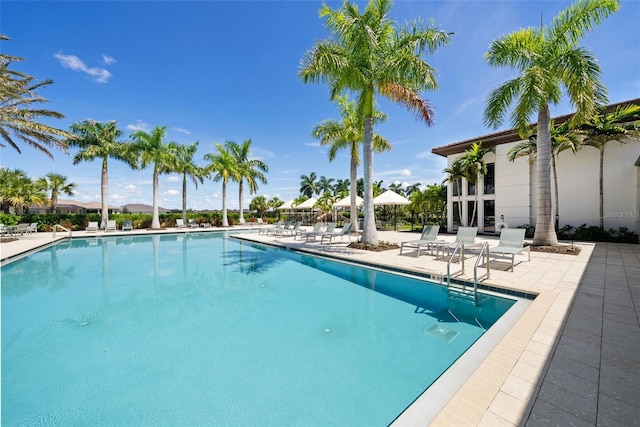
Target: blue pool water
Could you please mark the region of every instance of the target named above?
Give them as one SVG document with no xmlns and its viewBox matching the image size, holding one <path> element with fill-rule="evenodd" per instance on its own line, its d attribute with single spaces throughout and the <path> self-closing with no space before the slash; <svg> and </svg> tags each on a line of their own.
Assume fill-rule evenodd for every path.
<svg viewBox="0 0 640 427">
<path fill-rule="evenodd" d="M 182 425 L 310 425 L 388 425 L 499 318 L 515 301 L 503 298 L 483 296 L 479 307 L 448 301 L 444 288 L 427 282 L 275 248 L 239 242 L 219 233 L 77 239 L 41 251 L 2 267 L 2 425 Z"/>
</svg>

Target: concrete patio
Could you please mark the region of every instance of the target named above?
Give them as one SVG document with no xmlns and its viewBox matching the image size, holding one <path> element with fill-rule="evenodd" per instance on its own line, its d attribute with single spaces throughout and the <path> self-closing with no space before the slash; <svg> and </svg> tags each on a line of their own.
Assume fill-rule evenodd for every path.
<svg viewBox="0 0 640 427">
<path fill-rule="evenodd" d="M 532 252 L 530 263 L 520 254 L 514 273 L 506 271 L 506 262 L 491 262 L 491 276 L 484 284 L 514 292 L 537 295 L 523 313 L 503 335 L 495 347 L 465 375 L 464 382 L 439 405 L 424 395 L 406 410 L 392 425 L 432 425 L 436 426 L 487 425 L 614 425 L 627 426 L 640 424 L 640 245 L 601 243 L 576 243 L 582 250 L 578 256 Z M 288 237 L 265 236 L 252 233 L 241 235 L 242 239 L 411 272 L 441 276 L 446 274 L 446 262 L 424 252 L 419 258 L 410 252 L 400 255 L 398 249 L 382 252 L 371 252 L 347 248 L 347 241 L 334 240 L 334 244 L 303 243 Z M 0 244 L 2 265 L 28 251 L 68 237 L 67 233 L 58 232 L 54 240 L 52 233 L 40 233 L 20 236 L 18 241 Z M 418 238 L 416 233 L 379 231 L 379 240 L 397 243 Z M 206 232 L 220 230 L 213 229 L 168 229 L 160 232 Z M 469 258 L 463 279 L 472 278 L 474 258 Z M 73 237 L 102 236 L 106 233 L 73 232 Z M 495 247 L 498 238 L 480 235 L 479 239 Z M 126 234 L 147 234 L 152 232 L 137 230 Z M 119 231 L 105 234 L 114 237 L 123 233 Z M 440 238 L 453 241 L 454 236 L 447 235 Z M 235 226 L 229 230 L 242 230 Z M 244 229 L 256 230 L 255 226 Z"/>
</svg>

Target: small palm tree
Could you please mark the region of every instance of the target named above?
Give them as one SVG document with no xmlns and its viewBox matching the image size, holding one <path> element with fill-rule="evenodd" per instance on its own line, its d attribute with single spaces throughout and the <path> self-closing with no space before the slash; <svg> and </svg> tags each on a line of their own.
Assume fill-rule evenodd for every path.
<svg viewBox="0 0 640 427">
<path fill-rule="evenodd" d="M 486 175 L 487 171 L 487 166 L 484 157 L 489 153 L 495 152 L 495 147 L 482 148 L 481 143 L 474 143 L 468 148 L 460 159 L 462 165 L 464 176 L 469 183 L 476 185 L 480 177 Z M 474 224 L 478 200 L 478 188 L 476 188 L 474 193 L 475 193 L 474 203 L 470 225 Z"/>
<path fill-rule="evenodd" d="M 357 110 L 364 123 L 363 159 L 364 173 L 364 221 L 362 243 L 378 245 L 373 202 L 373 125 L 376 97 L 380 95 L 407 108 L 428 125 L 433 124 L 433 111 L 431 105 L 419 95 L 421 90 L 432 90 L 437 88 L 434 68 L 421 58 L 425 52 L 432 53 L 450 41 L 450 34 L 417 20 L 398 29 L 389 18 L 392 6 L 391 0 L 370 0 L 364 11 L 361 15 L 357 5 L 345 0 L 340 10 L 333 10 L 326 4 L 320 9 L 319 16 L 326 19 L 326 26 L 332 33 L 332 39 L 317 42 L 313 49 L 305 54 L 299 74 L 305 83 L 325 82 L 329 84 L 332 100 L 346 91 L 357 93 Z"/>
<path fill-rule="evenodd" d="M 310 199 L 314 194 L 318 192 L 318 184 L 316 181 L 317 177 L 315 172 L 310 172 L 309 176 L 301 175 L 300 193 Z"/>
<path fill-rule="evenodd" d="M 41 119 L 64 118 L 64 115 L 58 112 L 34 107 L 35 105 L 48 102 L 48 100 L 38 94 L 41 89 L 54 83 L 49 79 L 39 82 L 30 75 L 8 69 L 12 62 L 19 62 L 25 59 L 0 53 L 0 138 L 19 153 L 18 140 L 52 158 L 53 156 L 48 148 L 52 147 L 68 153 L 68 143 L 64 140 L 73 136 L 69 132 L 58 129 L 38 121 Z M 0 40 L 9 40 L 6 36 L 0 34 Z M 6 146 L 0 142 L 0 147 Z"/>
<path fill-rule="evenodd" d="M 166 126 L 157 126 L 150 132 L 140 130 L 133 133 L 132 138 L 133 144 L 130 148 L 131 152 L 138 157 L 140 164 L 140 168 L 144 169 L 153 163 L 153 205 L 151 229 L 160 229 L 158 198 L 159 186 L 159 175 L 165 173 L 169 173 L 174 171 L 175 158 L 169 145 L 165 140 L 166 132 Z"/>
<path fill-rule="evenodd" d="M 217 152 L 204 154 L 204 160 L 209 162 L 207 168 L 207 172 L 213 175 L 213 179 L 215 182 L 222 181 L 222 227 L 228 227 L 229 225 L 227 214 L 226 200 L 227 186 L 229 180 L 238 180 L 239 174 L 237 168 L 237 162 L 234 156 L 221 144 L 216 144 Z"/>
<path fill-rule="evenodd" d="M 184 223 L 187 224 L 187 178 L 190 178 L 197 190 L 199 182 L 202 184 L 206 175 L 206 171 L 194 163 L 193 158 L 197 150 L 199 142 L 197 141 L 187 146 L 173 143 L 169 143 L 169 148 L 173 153 L 173 163 L 171 171 L 182 174 L 182 218 Z"/>
<path fill-rule="evenodd" d="M 631 104 L 619 106 L 612 112 L 602 111 L 594 115 L 578 127 L 578 133 L 584 137 L 583 144 L 589 146 L 599 149 L 600 154 L 599 169 L 599 206 L 600 228 L 604 229 L 604 187 L 603 183 L 604 169 L 604 156 L 606 144 L 611 141 L 616 141 L 620 143 L 625 143 L 624 138 L 633 138 L 637 139 L 640 135 L 640 106 Z"/>
<path fill-rule="evenodd" d="M 55 214 L 59 194 L 63 193 L 70 196 L 74 195 L 75 183 L 69 183 L 66 176 L 52 172 L 37 180 L 37 183 L 44 191 L 51 190 L 50 205 L 50 212 Z"/>
<path fill-rule="evenodd" d="M 465 176 L 465 172 L 463 163 L 461 158 L 457 158 L 452 164 L 449 168 L 445 168 L 443 172 L 447 175 L 444 181 L 445 182 L 453 183 L 452 184 L 454 188 L 453 194 L 458 194 L 458 213 L 460 222 L 462 226 L 466 226 L 466 222 L 463 217 L 462 212 L 462 204 L 461 200 L 462 192 L 462 180 Z"/>
<path fill-rule="evenodd" d="M 258 218 L 262 218 L 269 207 L 269 204 L 264 196 L 258 196 L 253 198 L 249 205 L 249 209 L 256 212 Z"/>
<path fill-rule="evenodd" d="M 569 149 L 575 153 L 582 147 L 577 134 L 570 129 L 569 122 L 565 122 L 557 126 L 552 119 L 550 125 L 551 155 L 551 162 L 555 200 L 555 217 L 558 222 L 560 209 L 557 170 L 557 158 L 560 153 Z M 536 134 L 532 134 L 528 139 L 513 146 L 507 153 L 507 157 L 509 161 L 513 162 L 518 158 L 528 156 L 530 164 L 534 164 L 537 157 L 537 139 Z"/>
<path fill-rule="evenodd" d="M 29 178 L 24 171 L 18 169 L 12 170 L 5 168 L 0 168 L 0 201 L 3 206 L 13 206 L 16 210 L 16 214 L 20 216 L 23 214 L 24 206 L 28 206 L 32 204 L 42 204 L 46 203 L 47 199 L 45 194 L 40 186 Z"/>
<path fill-rule="evenodd" d="M 71 129 L 73 136 L 68 142 L 70 147 L 74 147 L 80 149 L 73 159 L 73 163 L 76 164 L 82 161 L 92 161 L 99 158 L 102 162 L 101 173 L 101 198 L 102 206 L 101 221 L 100 228 L 105 229 L 109 217 L 108 210 L 108 159 L 113 158 L 124 162 L 133 168 L 137 167 L 135 158 L 131 155 L 130 148 L 130 144 L 121 141 L 122 132 L 117 126 L 116 122 L 112 121 L 100 123 L 90 120 L 86 120 L 72 124 Z"/>
<path fill-rule="evenodd" d="M 250 194 L 255 194 L 258 189 L 258 181 L 265 184 L 268 182 L 264 173 L 268 172 L 268 166 L 262 161 L 258 159 L 249 159 L 252 140 L 247 138 L 241 145 L 233 141 L 227 141 L 225 144 L 230 153 L 233 155 L 236 161 L 238 174 L 237 179 L 239 186 L 239 223 L 244 224 L 243 203 L 243 184 L 246 179 Z"/>
<path fill-rule="evenodd" d="M 596 58 L 592 53 L 577 45 L 579 39 L 605 18 L 619 9 L 620 0 L 579 0 L 556 16 L 551 26 L 538 28 L 525 28 L 493 40 L 485 57 L 491 66 L 513 68 L 520 74 L 491 92 L 487 100 L 484 115 L 485 124 L 495 127 L 500 126 L 512 103 L 516 103 L 511 114 L 512 125 L 517 129 L 523 139 L 527 137 L 531 115 L 537 112 L 537 205 L 536 224 L 533 245 L 557 245 L 558 241 L 554 228 L 554 219 L 552 214 L 550 172 L 551 143 L 550 138 L 550 106 L 560 103 L 564 88 L 576 110 L 572 123 L 578 123 L 593 114 L 597 107 L 607 103 L 606 90 L 601 81 L 601 71 Z"/>
</svg>

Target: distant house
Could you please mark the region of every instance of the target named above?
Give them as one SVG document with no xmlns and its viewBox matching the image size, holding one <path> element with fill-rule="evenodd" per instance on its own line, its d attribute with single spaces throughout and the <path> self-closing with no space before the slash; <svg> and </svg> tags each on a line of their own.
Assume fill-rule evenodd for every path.
<svg viewBox="0 0 640 427">
<path fill-rule="evenodd" d="M 488 167 L 487 173 L 475 186 L 462 179 L 460 187 L 449 183 L 447 193 L 448 231 L 453 232 L 463 223 L 470 225 L 477 190 L 478 205 L 473 226 L 478 226 L 479 232 L 492 233 L 505 224 L 509 227 L 536 224 L 536 164 L 530 164 L 528 157 L 521 157 L 512 162 L 507 159 L 508 150 L 522 141 L 517 132 L 512 129 L 481 136 L 432 149 L 433 153 L 447 158 L 448 168 L 474 143 L 482 143 L 483 147 L 494 146 L 496 152 L 484 156 Z M 640 234 L 640 140 L 627 138 L 624 144 L 614 141 L 607 143 L 604 156 L 604 229 L 625 227 Z M 577 226 L 584 224 L 597 227 L 600 221 L 599 210 L 599 150 L 592 147 L 585 147 L 575 154 L 569 150 L 561 152 L 557 159 L 558 187 L 560 207 L 557 223 L 560 228 L 566 225 Z M 640 104 L 640 98 L 608 106 L 610 109 L 623 104 Z M 556 124 L 567 121 L 572 115 L 565 115 L 554 118 Z M 553 213 L 555 211 L 555 197 L 552 190 Z"/>
<path fill-rule="evenodd" d="M 58 214 L 77 214 L 100 213 L 102 208 L 101 202 L 90 202 L 86 203 L 68 199 L 59 199 L 56 206 L 55 213 Z M 49 205 L 33 205 L 28 207 L 28 212 L 34 214 L 42 214 L 51 213 Z M 120 206 L 108 205 L 109 213 L 111 214 L 120 212 Z"/>
<path fill-rule="evenodd" d="M 122 206 L 122 210 L 134 214 L 153 214 L 153 206 L 148 205 L 144 204 L 127 204 Z M 162 207 L 158 207 L 158 213 L 167 213 L 171 210 Z"/>
</svg>

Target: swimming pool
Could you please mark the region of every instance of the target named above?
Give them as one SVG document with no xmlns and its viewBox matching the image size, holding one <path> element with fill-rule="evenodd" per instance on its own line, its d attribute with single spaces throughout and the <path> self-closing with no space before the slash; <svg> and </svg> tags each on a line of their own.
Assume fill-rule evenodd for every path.
<svg viewBox="0 0 640 427">
<path fill-rule="evenodd" d="M 484 296 L 479 307 L 447 300 L 445 288 L 425 281 L 289 251 L 231 240 L 221 233 L 187 234 L 79 239 L 50 247 L 2 267 L 2 417 L 5 424 L 114 425 L 388 425 L 499 318 L 513 303 L 512 299 Z"/>
</svg>

